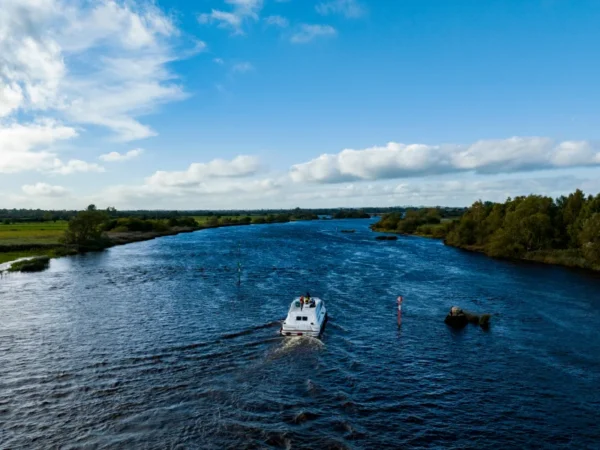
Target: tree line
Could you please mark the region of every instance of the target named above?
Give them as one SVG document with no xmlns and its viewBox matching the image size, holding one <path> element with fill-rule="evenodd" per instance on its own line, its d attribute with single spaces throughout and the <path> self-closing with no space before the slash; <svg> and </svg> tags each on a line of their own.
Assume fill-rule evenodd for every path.
<svg viewBox="0 0 600 450">
<path fill-rule="evenodd" d="M 213 215 L 203 216 L 207 219 L 200 224 L 194 217 L 184 217 L 172 214 L 167 218 L 121 217 L 115 217 L 117 212 L 113 207 L 106 210 L 98 210 L 95 205 L 89 205 L 86 210 L 77 212 L 74 216 L 70 218 L 63 238 L 61 242 L 80 251 L 96 250 L 104 248 L 110 245 L 107 233 L 132 233 L 146 232 L 165 233 L 181 228 L 195 229 L 225 226 L 276 223 L 283 223 L 295 220 L 314 220 L 320 217 L 310 211 L 296 209 L 292 213 L 270 214 L 263 216 L 229 216 Z"/>
<path fill-rule="evenodd" d="M 433 211 L 420 211 L 416 216 L 407 212 L 404 216 L 390 215 L 384 216 L 374 229 L 429 235 L 444 239 L 446 244 L 472 250 L 480 251 L 494 257 L 538 260 L 553 263 L 584 267 L 600 267 L 600 195 L 585 195 L 580 189 L 570 194 L 554 199 L 550 197 L 538 195 L 521 196 L 499 203 L 476 201 L 458 220 L 437 223 Z M 423 223 L 427 218 L 431 220 L 431 224 Z"/>
<path fill-rule="evenodd" d="M 243 217 L 252 216 L 250 217 L 278 216 L 285 214 L 298 218 L 302 216 L 329 216 L 338 218 L 363 217 L 374 214 L 382 214 L 394 212 L 403 212 L 408 208 L 398 206 L 394 207 L 370 207 L 358 209 L 329 208 L 307 209 L 296 208 L 292 209 L 230 210 L 118 210 L 113 207 L 109 207 L 104 210 L 111 218 L 139 218 L 143 220 L 154 220 L 196 216 Z M 53 210 L 31 209 L 18 209 L 0 209 L 0 223 L 46 222 L 62 220 L 68 221 L 79 214 L 79 210 Z M 465 208 L 439 208 L 443 210 L 448 210 L 464 212 Z"/>
</svg>

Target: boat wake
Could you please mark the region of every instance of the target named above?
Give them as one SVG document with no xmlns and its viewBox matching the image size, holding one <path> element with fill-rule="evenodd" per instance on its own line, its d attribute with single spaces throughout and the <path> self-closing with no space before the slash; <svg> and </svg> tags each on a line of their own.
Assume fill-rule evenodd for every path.
<svg viewBox="0 0 600 450">
<path fill-rule="evenodd" d="M 317 337 L 303 336 L 294 336 L 290 337 L 285 337 L 282 341 L 281 345 L 272 352 L 271 357 L 280 357 L 296 351 L 309 350 L 320 350 L 325 348 L 325 344 Z"/>
</svg>

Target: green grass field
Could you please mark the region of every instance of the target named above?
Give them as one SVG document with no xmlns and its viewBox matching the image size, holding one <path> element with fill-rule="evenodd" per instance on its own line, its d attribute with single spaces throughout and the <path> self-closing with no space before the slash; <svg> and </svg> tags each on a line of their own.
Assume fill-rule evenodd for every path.
<svg viewBox="0 0 600 450">
<path fill-rule="evenodd" d="M 39 222 L 8 224 L 0 224 L 0 264 L 24 257 L 34 256 L 53 255 L 52 249 L 27 250 L 13 251 L 11 247 L 17 245 L 38 245 L 51 246 L 53 245 L 60 246 L 59 240 L 67 227 L 67 221 L 59 221 L 55 222 Z M 11 251 L 2 251 L 3 246 Z"/>
<path fill-rule="evenodd" d="M 58 221 L 56 222 L 41 222 L 9 224 L 0 224 L 0 246 L 5 245 L 18 245 L 25 244 L 30 245 L 42 244 L 46 245 L 51 244 L 58 244 L 67 226 L 67 221 Z"/>
</svg>

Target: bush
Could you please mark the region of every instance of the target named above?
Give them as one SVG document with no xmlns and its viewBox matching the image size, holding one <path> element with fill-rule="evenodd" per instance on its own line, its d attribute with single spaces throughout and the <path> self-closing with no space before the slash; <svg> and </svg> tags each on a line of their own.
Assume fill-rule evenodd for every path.
<svg viewBox="0 0 600 450">
<path fill-rule="evenodd" d="M 9 269 L 10 272 L 39 272 L 45 270 L 49 267 L 49 263 L 50 259 L 48 256 L 43 256 L 25 260 L 16 262 L 11 265 Z"/>
</svg>

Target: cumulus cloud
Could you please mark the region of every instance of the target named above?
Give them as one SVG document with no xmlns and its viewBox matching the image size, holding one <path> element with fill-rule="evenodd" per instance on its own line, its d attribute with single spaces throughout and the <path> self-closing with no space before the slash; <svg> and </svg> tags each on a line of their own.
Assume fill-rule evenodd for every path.
<svg viewBox="0 0 600 450">
<path fill-rule="evenodd" d="M 106 162 L 117 162 L 129 160 L 136 158 L 142 154 L 144 150 L 140 148 L 137 148 L 122 154 L 118 152 L 114 151 L 106 154 L 100 155 L 99 159 L 100 159 Z"/>
<path fill-rule="evenodd" d="M 63 187 L 59 186 L 55 186 L 45 183 L 39 182 L 33 185 L 26 185 L 22 186 L 22 190 L 25 194 L 29 196 L 42 197 L 62 197 L 68 194 L 68 190 Z"/>
<path fill-rule="evenodd" d="M 246 177 L 257 173 L 260 168 L 260 164 L 258 158 L 253 156 L 246 156 L 242 155 L 237 157 L 232 160 L 215 159 L 207 163 L 192 163 L 186 171 L 158 171 L 146 180 L 146 184 L 151 186 L 176 187 L 197 186 L 209 179 Z"/>
<path fill-rule="evenodd" d="M 277 27 L 281 28 L 285 28 L 289 26 L 289 22 L 287 18 L 277 15 L 273 15 L 264 18 L 264 22 L 268 25 Z"/>
<path fill-rule="evenodd" d="M 337 31 L 332 26 L 326 25 L 320 25 L 302 24 L 296 32 L 292 35 L 290 39 L 292 43 L 298 43 L 298 44 L 311 42 L 313 40 L 319 37 L 331 37 L 336 35 Z"/>
<path fill-rule="evenodd" d="M 363 16 L 367 10 L 356 0 L 329 0 L 317 4 L 315 8 L 318 13 L 322 15 L 339 14 L 344 16 L 347 18 L 357 18 Z"/>
<path fill-rule="evenodd" d="M 72 159 L 65 163 L 60 163 L 56 165 L 52 171 L 53 172 L 58 174 L 67 175 L 75 173 L 102 172 L 106 170 L 101 166 L 94 163 L 88 163 L 84 161 Z"/>
<path fill-rule="evenodd" d="M 175 204 L 185 208 L 198 207 L 222 208 L 235 203 L 243 206 L 246 201 L 273 195 L 281 189 L 284 180 L 274 177 L 257 177 L 260 167 L 258 158 L 250 156 L 239 156 L 231 160 L 216 159 L 206 163 L 192 163 L 186 171 L 158 171 L 146 179 L 143 184 L 113 186 L 104 190 L 96 201 L 107 201 L 122 207 L 142 207 L 139 205 L 148 205 L 154 207 L 168 207 L 173 208 Z"/>
<path fill-rule="evenodd" d="M 51 150 L 53 144 L 76 137 L 77 133 L 75 129 L 52 120 L 44 120 L 26 124 L 12 123 L 5 125 L 0 125 L 0 173 L 16 173 L 26 171 L 42 171 L 63 174 L 70 174 L 76 172 L 88 172 L 92 171 L 99 172 L 104 170 L 101 166 L 78 160 L 70 160 L 65 162 L 59 158 L 57 153 Z"/>
<path fill-rule="evenodd" d="M 353 180 L 373 180 L 414 177 L 468 171 L 483 174 L 502 173 L 562 168 L 566 167 L 589 166 L 600 164 L 600 149 L 596 148 L 589 142 L 567 141 L 556 144 L 550 139 L 537 137 L 514 137 L 506 140 L 483 140 L 467 146 L 461 145 L 437 145 L 389 143 L 384 147 L 374 147 L 361 150 L 346 149 L 337 154 L 324 154 L 309 162 L 293 166 L 290 173 L 293 180 L 298 182 L 309 181 L 321 183 L 338 183 Z"/>
<path fill-rule="evenodd" d="M 259 14 L 263 6 L 263 0 L 225 0 L 226 4 L 230 5 L 231 10 L 227 11 L 216 9 L 212 9 L 210 13 L 203 13 L 198 16 L 198 21 L 202 24 L 216 24 L 218 27 L 231 30 L 234 35 L 242 35 L 245 33 L 243 29 L 245 23 L 259 20 Z"/>
<path fill-rule="evenodd" d="M 107 128 L 122 140 L 140 139 L 156 134 L 151 128 L 139 122 L 139 117 L 150 112 L 162 103 L 185 98 L 185 93 L 167 67 L 168 63 L 178 59 L 175 42 L 179 34 L 171 19 L 150 1 L 133 1 L 102 0 L 95 2 L 80 0 L 2 0 L 0 13 L 0 117 L 15 116 L 22 111 L 44 117 L 55 117 L 76 124 L 89 124 Z M 202 50 L 196 46 L 191 53 Z"/>
</svg>

